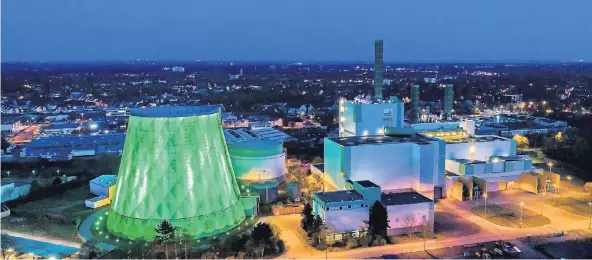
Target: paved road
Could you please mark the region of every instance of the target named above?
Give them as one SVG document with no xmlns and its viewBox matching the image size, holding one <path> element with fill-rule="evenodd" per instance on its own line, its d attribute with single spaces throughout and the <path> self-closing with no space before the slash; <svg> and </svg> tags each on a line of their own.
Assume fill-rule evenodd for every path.
<svg viewBox="0 0 592 260">
<path fill-rule="evenodd" d="M 586 228 L 588 224 L 588 218 L 575 215 L 560 209 L 555 208 L 549 205 L 544 206 L 544 215 L 550 218 L 551 223 L 547 226 L 528 228 L 514 228 L 499 226 L 473 214 L 470 210 L 475 204 L 467 202 L 462 202 L 451 199 L 446 199 L 438 201 L 438 206 L 454 212 L 469 221 L 481 226 L 480 232 L 466 236 L 450 237 L 427 241 L 426 249 L 430 250 L 500 240 L 511 240 L 531 235 L 548 235 L 554 232 L 576 230 Z M 286 253 L 279 258 L 326 258 L 326 253 L 307 246 L 305 241 L 297 235 L 296 231 L 299 227 L 300 215 L 292 215 L 267 217 L 261 220 L 276 224 L 282 231 L 282 238 L 288 247 Z M 424 242 L 409 243 L 389 245 L 378 247 L 361 248 L 345 251 L 327 253 L 327 258 L 362 258 L 377 257 L 386 254 L 397 254 L 424 251 Z M 515 203 L 524 202 L 525 207 L 535 212 L 540 212 L 540 208 L 543 201 L 541 196 L 520 191 L 504 191 L 491 198 L 488 203 L 502 204 L 511 202 Z"/>
<path fill-rule="evenodd" d="M 19 237 L 34 240 L 41 241 L 58 245 L 66 246 L 70 247 L 79 248 L 81 247 L 81 244 L 76 242 L 67 241 L 59 239 L 41 236 L 27 234 L 25 233 L 17 232 L 4 229 L 3 228 L 2 233 L 10 236 Z"/>
</svg>

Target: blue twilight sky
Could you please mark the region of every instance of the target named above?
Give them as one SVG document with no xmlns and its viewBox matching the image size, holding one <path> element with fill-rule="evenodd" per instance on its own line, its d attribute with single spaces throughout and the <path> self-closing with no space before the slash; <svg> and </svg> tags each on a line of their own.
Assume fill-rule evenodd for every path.
<svg viewBox="0 0 592 260">
<path fill-rule="evenodd" d="M 373 40 L 385 39 L 385 61 L 468 61 L 503 60 L 592 60 L 592 0 L 445 0 L 291 0 L 85 0 L 1 0 L 1 61 L 81 61 L 139 59 L 166 60 L 258 60 L 262 61 L 283 60 L 310 61 L 369 61 L 373 59 Z"/>
</svg>

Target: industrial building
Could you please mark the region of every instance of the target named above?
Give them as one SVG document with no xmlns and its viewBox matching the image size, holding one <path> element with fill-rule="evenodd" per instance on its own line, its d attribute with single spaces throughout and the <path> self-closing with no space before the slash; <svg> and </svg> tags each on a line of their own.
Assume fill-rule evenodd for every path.
<svg viewBox="0 0 592 260">
<path fill-rule="evenodd" d="M 324 162 L 322 176 L 328 190 L 334 189 L 341 190 L 345 189 L 348 180 L 367 179 L 382 187 L 383 191 L 393 191 L 412 188 L 430 198 L 445 196 L 444 168 L 445 142 L 417 134 L 394 136 L 383 135 L 325 138 Z"/>
<path fill-rule="evenodd" d="M 43 158 L 54 161 L 65 160 L 70 160 L 75 157 L 84 156 L 93 156 L 98 154 L 111 153 L 122 153 L 126 134 L 118 133 L 112 134 L 91 135 L 69 136 L 47 136 L 34 139 L 21 150 L 20 156 L 24 158 Z"/>
<path fill-rule="evenodd" d="M 340 100 L 339 109 L 339 136 L 343 137 L 375 135 L 382 134 L 384 127 L 403 127 L 403 122 L 404 103 L 399 100 L 395 97 L 390 97 L 389 101 L 381 101 L 361 99 L 356 99 L 351 101 L 343 99 Z"/>
<path fill-rule="evenodd" d="M 90 192 L 97 196 L 86 200 L 85 203 L 86 207 L 92 208 L 96 208 L 104 206 L 110 204 L 112 200 L 117 180 L 117 175 L 102 175 L 95 178 L 90 181 Z"/>
<path fill-rule="evenodd" d="M 234 174 L 223 133 L 221 123 L 220 108 L 207 107 L 164 107 L 133 109 L 129 118 L 129 125 L 114 197 L 106 225 L 108 231 L 116 235 L 131 239 L 153 240 L 155 233 L 155 227 L 164 220 L 170 221 L 172 225 L 187 231 L 189 236 L 201 238 L 215 235 L 235 227 L 243 221 L 247 214 L 253 214 L 257 200 L 251 197 L 243 199 Z"/>
<path fill-rule="evenodd" d="M 270 127 L 262 127 L 240 128 L 230 128 L 224 129 L 224 136 L 227 143 L 240 142 L 250 140 L 266 140 L 275 141 L 283 143 L 297 142 L 297 139 L 277 129 Z"/>
<path fill-rule="evenodd" d="M 336 191 L 315 193 L 313 196 L 313 208 L 314 214 L 319 216 L 324 219 L 326 224 L 340 240 L 341 234 L 348 233 L 355 235 L 359 235 L 360 231 L 365 229 L 366 225 L 364 221 L 368 219 L 369 211 L 370 207 L 378 200 L 387 210 L 390 223 L 390 228 L 386 231 L 389 236 L 399 235 L 412 232 L 418 232 L 425 226 L 429 231 L 433 231 L 434 215 L 434 202 L 430 199 L 412 190 L 402 191 L 394 193 L 384 193 L 379 185 L 367 180 L 361 181 L 347 181 L 348 185 L 348 189 Z"/>
</svg>

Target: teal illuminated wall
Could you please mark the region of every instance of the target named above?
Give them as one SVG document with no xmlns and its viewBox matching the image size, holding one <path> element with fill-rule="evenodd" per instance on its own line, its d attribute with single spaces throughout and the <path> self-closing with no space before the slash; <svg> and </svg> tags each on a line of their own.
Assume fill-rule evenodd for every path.
<svg viewBox="0 0 592 260">
<path fill-rule="evenodd" d="M 132 239 L 153 240 L 156 226 L 163 220 L 167 220 L 196 238 L 211 236 L 228 230 L 239 224 L 245 217 L 238 187 L 235 180 L 220 122 L 220 115 L 216 108 L 201 109 L 188 107 L 184 112 L 168 109 L 141 111 L 131 115 L 114 198 L 107 220 L 107 229 L 114 234 Z M 161 117 L 150 117 L 149 112 L 153 111 Z"/>
<path fill-rule="evenodd" d="M 344 147 L 329 139 L 325 137 L 324 144 L 324 178 L 328 184 L 334 188 L 341 189 L 345 189 L 345 178 L 341 174 L 346 174 L 345 170 L 346 171 L 344 163 L 349 161 L 344 160 L 345 152 Z"/>
</svg>

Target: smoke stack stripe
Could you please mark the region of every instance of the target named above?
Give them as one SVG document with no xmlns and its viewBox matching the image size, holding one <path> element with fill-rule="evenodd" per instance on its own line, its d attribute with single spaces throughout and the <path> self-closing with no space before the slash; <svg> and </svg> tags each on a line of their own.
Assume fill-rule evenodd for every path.
<svg viewBox="0 0 592 260">
<path fill-rule="evenodd" d="M 384 72 L 383 53 L 383 40 L 375 40 L 375 55 L 374 78 L 374 98 L 376 101 L 380 101 L 384 98 L 382 96 L 383 76 Z"/>
</svg>

